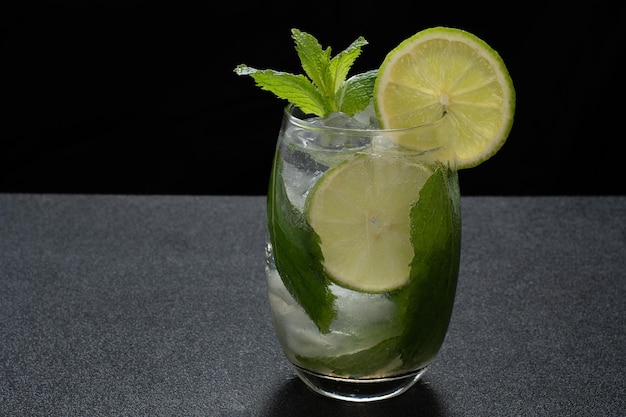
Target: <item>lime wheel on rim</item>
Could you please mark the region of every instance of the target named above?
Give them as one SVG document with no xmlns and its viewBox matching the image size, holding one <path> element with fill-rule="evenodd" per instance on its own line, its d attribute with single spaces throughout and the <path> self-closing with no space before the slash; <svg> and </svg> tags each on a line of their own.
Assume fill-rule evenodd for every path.
<svg viewBox="0 0 626 417">
<path fill-rule="evenodd" d="M 444 113 L 451 137 L 450 156 L 458 169 L 474 167 L 493 156 L 504 144 L 511 130 L 515 108 L 515 93 L 512 81 L 505 65 L 498 53 L 475 35 L 459 29 L 443 27 L 436 27 L 421 31 L 401 43 L 387 55 L 380 68 L 374 87 L 374 103 L 381 126 L 385 128 L 403 128 L 427 124 L 439 119 Z M 407 141 L 401 144 L 411 148 L 411 142 Z"/>
</svg>

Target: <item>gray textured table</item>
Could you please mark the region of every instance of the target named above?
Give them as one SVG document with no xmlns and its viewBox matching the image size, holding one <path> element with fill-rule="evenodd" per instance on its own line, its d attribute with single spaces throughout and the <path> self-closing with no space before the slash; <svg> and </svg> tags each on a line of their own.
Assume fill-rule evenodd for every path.
<svg viewBox="0 0 626 417">
<path fill-rule="evenodd" d="M 626 416 L 626 197 L 463 197 L 463 252 L 457 299 L 449 332 L 439 357 L 420 382 L 401 397 L 373 404 L 347 404 L 316 395 L 303 386 L 290 371 L 274 338 L 265 293 L 263 262 L 265 198 L 228 196 L 108 196 L 0 194 L 0 416 L 378 416 Z"/>
</svg>

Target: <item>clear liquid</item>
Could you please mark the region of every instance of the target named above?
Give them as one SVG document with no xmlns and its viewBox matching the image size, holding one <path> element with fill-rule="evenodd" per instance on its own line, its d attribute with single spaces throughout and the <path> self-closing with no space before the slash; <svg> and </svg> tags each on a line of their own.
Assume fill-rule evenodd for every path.
<svg viewBox="0 0 626 417">
<path fill-rule="evenodd" d="M 439 214 L 454 224 L 452 249 L 449 259 L 451 267 L 427 277 L 419 276 L 399 291 L 373 294 L 355 291 L 330 282 L 327 287 L 334 298 L 332 307 L 335 313 L 326 332 L 322 330 L 285 284 L 276 266 L 275 256 L 289 256 L 276 253 L 269 238 L 266 253 L 266 270 L 269 300 L 275 331 L 284 352 L 298 374 L 310 385 L 315 385 L 317 381 L 327 380 L 333 386 L 340 386 L 342 381 L 384 381 L 389 386 L 389 380 L 402 381 L 400 390 L 413 383 L 434 359 L 443 341 L 451 313 L 455 293 L 459 255 L 460 225 L 458 184 L 455 171 L 440 188 L 451 202 L 452 211 Z M 281 227 L 306 230 L 304 211 L 308 195 L 327 170 L 360 152 L 372 152 L 382 148 L 387 158 L 393 151 L 393 145 L 377 136 L 329 135 L 292 126 L 286 123 L 281 130 L 273 170 L 270 199 L 270 230 L 274 227 L 273 221 L 281 222 Z M 432 159 L 416 154 L 415 164 L 432 164 Z M 407 314 L 407 303 L 411 305 Z M 436 291 L 434 297 L 429 291 Z"/>
<path fill-rule="evenodd" d="M 329 287 L 336 297 L 337 317 L 333 320 L 329 333 L 322 333 L 285 287 L 275 266 L 271 259 L 271 245 L 268 244 L 269 256 L 266 269 L 270 306 L 276 333 L 289 360 L 296 365 L 307 368 L 306 364 L 300 363 L 299 357 L 338 357 L 351 354 L 374 347 L 383 341 L 400 335 L 402 328 L 395 318 L 397 311 L 395 304 L 384 294 L 371 294 L 354 291 L 333 284 Z M 382 368 L 375 373 L 363 377 L 369 378 L 386 377 L 391 369 L 396 369 L 401 363 L 400 358 L 391 358 L 388 364 L 388 369 Z M 331 370 L 324 370 L 333 374 Z"/>
</svg>

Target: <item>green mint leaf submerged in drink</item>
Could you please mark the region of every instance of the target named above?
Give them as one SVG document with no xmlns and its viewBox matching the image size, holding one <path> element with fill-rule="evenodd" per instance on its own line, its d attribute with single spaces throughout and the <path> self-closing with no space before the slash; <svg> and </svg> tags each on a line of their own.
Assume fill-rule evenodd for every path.
<svg viewBox="0 0 626 417">
<path fill-rule="evenodd" d="M 290 202 L 282 179 L 275 181 L 275 177 L 282 174 L 282 159 L 277 157 L 271 176 L 267 207 L 269 219 L 269 233 L 273 248 L 275 262 L 285 287 L 316 325 L 321 333 L 328 333 L 330 325 L 336 314 L 334 303 L 336 298 L 329 289 L 330 282 L 325 273 L 321 262 L 323 258 L 319 246 L 318 237 L 308 224 L 303 214 L 298 211 Z"/>
<path fill-rule="evenodd" d="M 347 78 L 350 69 L 361 52 L 361 48 L 368 42 L 361 36 L 344 50 L 335 56 L 331 58 L 331 47 L 323 49 L 315 37 L 305 32 L 292 28 L 292 37 L 295 42 L 295 47 L 306 75 L 297 75 L 268 69 L 261 70 L 242 64 L 238 65 L 234 70 L 237 75 L 250 75 L 261 89 L 274 93 L 277 97 L 287 100 L 305 113 L 325 117 L 334 112 L 342 112 L 352 116 L 366 108 L 372 99 L 377 70 L 370 71 Z"/>
<path fill-rule="evenodd" d="M 392 295 L 399 310 L 399 317 L 404 323 L 405 331 L 400 339 L 400 348 L 405 366 L 422 366 L 434 356 L 443 342 L 452 311 L 458 277 L 461 239 L 459 197 L 454 195 L 458 192 L 458 177 L 450 170 L 440 167 L 433 173 L 420 192 L 420 198 L 411 210 L 411 240 L 414 250 L 414 256 L 411 264 L 410 281 L 409 285 Z"/>
<path fill-rule="evenodd" d="M 330 371 L 334 374 L 352 378 L 370 378 L 386 368 L 393 369 L 402 364 L 398 359 L 398 355 L 396 347 L 398 342 L 397 337 L 387 339 L 368 349 L 361 350 L 356 352 L 335 357 L 331 356 L 308 357 L 298 356 L 298 361 L 309 369 L 321 372 L 326 372 Z"/>
</svg>

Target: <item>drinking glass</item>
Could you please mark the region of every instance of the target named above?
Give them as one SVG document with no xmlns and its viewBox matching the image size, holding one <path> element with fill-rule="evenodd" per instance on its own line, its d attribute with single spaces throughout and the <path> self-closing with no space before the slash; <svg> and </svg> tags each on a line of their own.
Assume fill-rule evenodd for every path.
<svg viewBox="0 0 626 417">
<path fill-rule="evenodd" d="M 350 125 L 324 126 L 317 118 L 302 114 L 295 106 L 286 106 L 278 138 L 267 199 L 268 233 L 266 249 L 266 272 L 270 307 L 275 332 L 286 358 L 299 378 L 315 392 L 338 399 L 361 402 L 390 398 L 406 391 L 417 382 L 434 360 L 445 338 L 454 303 L 460 259 L 461 226 L 460 199 L 457 171 L 449 159 L 447 140 L 450 130 L 444 118 L 428 125 L 405 129 L 385 130 Z M 393 237 L 376 246 L 377 233 L 392 233 Z"/>
</svg>

